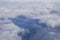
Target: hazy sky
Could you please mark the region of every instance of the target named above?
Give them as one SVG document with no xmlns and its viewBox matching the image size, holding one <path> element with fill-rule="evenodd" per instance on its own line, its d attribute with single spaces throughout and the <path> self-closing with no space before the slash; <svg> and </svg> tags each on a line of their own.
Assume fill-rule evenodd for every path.
<svg viewBox="0 0 60 40">
<path fill-rule="evenodd" d="M 60 0 L 0 0 L 1 1 L 5 1 L 16 2 L 37 2 L 35 1 L 42 2 L 60 2 Z"/>
</svg>

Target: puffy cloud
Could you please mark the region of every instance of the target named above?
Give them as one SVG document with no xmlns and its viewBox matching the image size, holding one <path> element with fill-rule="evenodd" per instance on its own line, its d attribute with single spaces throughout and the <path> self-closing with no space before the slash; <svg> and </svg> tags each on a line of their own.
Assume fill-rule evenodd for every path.
<svg viewBox="0 0 60 40">
<path fill-rule="evenodd" d="M 29 17 L 29 16 L 33 18 L 37 18 L 43 21 L 43 22 L 46 22 L 47 24 L 50 24 L 52 27 L 55 27 L 55 25 L 60 24 L 60 21 L 59 21 L 60 19 L 59 18 L 60 18 L 60 16 L 58 14 L 60 13 L 59 10 L 60 8 L 59 8 L 59 2 L 58 3 L 56 2 L 54 3 L 54 2 L 53 3 L 48 3 L 47 2 L 45 3 L 45 2 L 39 3 L 37 2 L 37 3 L 27 3 L 27 4 L 21 3 L 24 4 L 24 5 L 21 5 L 22 6 L 16 5 L 15 8 L 5 8 L 4 6 L 3 8 L 0 8 L 0 17 L 5 17 L 7 18 L 10 17 L 11 19 L 12 17 L 16 17 L 17 15 L 25 15 Z M 57 11 L 56 13 L 52 12 L 54 10 Z M 39 5 L 41 5 L 39 6 Z M 11 5 L 12 5 L 12 4 Z M 28 4 L 29 4 L 29 5 Z M 32 4 L 32 5 L 31 5 Z M 25 5 L 25 6 L 24 5 Z M 12 6 L 13 7 L 13 6 Z M 21 7 L 21 8 L 20 7 Z M 20 9 L 19 8 L 20 8 Z M 57 11 L 58 10 L 58 11 Z"/>
<path fill-rule="evenodd" d="M 12 23 L 10 22 L 9 24 L 9 20 L 6 21 L 5 19 L 4 21 L 0 20 L 0 40 L 22 40 L 21 35 L 20 37 L 17 35 L 19 31 L 20 32 L 23 30 L 21 29 Z"/>
<path fill-rule="evenodd" d="M 35 3 L 32 3 L 32 4 L 31 3 L 27 3 L 26 4 L 24 3 L 24 5 L 16 6 L 16 8 L 7 8 L 7 7 L 0 8 L 0 18 L 4 17 L 5 19 L 3 20 L 2 21 L 0 20 L 0 22 L 1 24 L 0 24 L 1 25 L 0 28 L 2 28 L 2 29 L 0 29 L 0 34 L 1 36 L 0 37 L 1 40 L 22 40 L 21 36 L 19 36 L 17 35 L 18 32 L 23 32 L 23 34 L 25 33 L 24 29 L 22 29 L 18 27 L 12 23 L 10 23 L 11 22 L 11 19 L 8 24 L 5 24 L 6 22 L 8 22 L 8 18 L 15 18 L 16 16 L 18 16 L 18 15 L 25 15 L 27 18 L 31 18 L 31 19 L 39 19 L 42 22 L 50 25 L 50 26 L 55 27 L 55 26 L 60 24 L 60 19 L 59 18 L 60 18 L 60 15 L 58 15 L 59 14 L 59 12 L 56 12 L 56 13 L 52 12 L 52 10 L 59 10 L 60 8 L 57 6 L 55 5 L 55 3 L 52 3 L 50 4 L 50 3 L 39 3 L 37 2 L 36 4 Z M 36 38 L 36 40 L 37 40 L 36 36 L 39 36 L 40 37 L 40 32 L 42 32 L 42 31 L 39 30 L 39 31 L 35 34 L 35 37 L 30 38 L 32 39 L 32 38 Z M 21 20 L 25 22 L 25 21 L 29 23 L 29 20 Z M 45 35 L 45 33 L 43 33 L 43 34 L 41 33 L 43 37 L 43 34 Z M 47 32 L 43 30 L 43 32 L 45 32 L 48 33 Z M 49 34 L 48 34 L 48 37 L 49 37 Z M 53 13 L 51 14 L 51 12 Z M 27 25 L 26 23 L 25 25 Z M 36 24 L 34 24 L 36 26 Z M 42 40 L 44 40 L 43 38 Z M 30 25 L 30 24 L 27 24 Z M 26 38 L 26 35 L 25 38 Z M 18 7 L 20 7 L 18 8 Z M 34 22 L 34 23 L 36 23 Z M 30 32 L 28 31 L 28 32 Z M 39 31 L 41 31 L 39 32 Z M 12 4 L 11 4 L 12 5 Z M 13 6 L 12 6 L 13 7 Z M 21 8 L 20 8 L 21 7 Z M 17 18 L 18 19 L 18 18 Z M 16 21 L 15 22 L 16 22 Z M 32 22 L 32 21 L 31 21 Z M 3 25 L 4 24 L 4 25 Z M 22 26 L 21 26 L 22 27 Z M 23 27 L 24 28 L 24 27 Z M 32 29 L 33 29 L 33 28 Z M 12 31 L 11 30 L 12 30 Z M 52 34 L 52 33 L 51 33 Z M 46 34 L 47 35 L 47 34 Z"/>
<path fill-rule="evenodd" d="M 16 25 L 20 27 L 25 29 L 25 32 L 17 34 L 20 36 L 21 35 L 22 36 L 22 40 L 49 40 L 47 39 L 51 40 L 55 40 L 56 38 L 56 40 L 60 38 L 57 38 L 60 33 L 59 32 L 60 27 L 58 26 L 55 28 L 50 28 L 52 27 L 43 22 L 41 22 L 41 20 L 37 19 L 29 18 L 23 15 L 20 15 L 12 19 L 12 22 Z M 57 36 L 56 32 L 59 33 Z M 40 24 L 39 22 L 40 21 Z"/>
</svg>

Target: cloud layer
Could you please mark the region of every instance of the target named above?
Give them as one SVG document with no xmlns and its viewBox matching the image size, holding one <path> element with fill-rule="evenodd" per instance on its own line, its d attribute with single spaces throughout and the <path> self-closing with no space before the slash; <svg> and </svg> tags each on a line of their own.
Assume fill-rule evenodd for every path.
<svg viewBox="0 0 60 40">
<path fill-rule="evenodd" d="M 6 7 L 2 7 L 2 8 L 0 8 L 0 15 L 1 17 L 6 17 L 7 18 L 9 17 L 9 18 L 16 17 L 17 15 L 25 15 L 29 17 L 36 18 L 42 20 L 43 22 L 46 22 L 47 24 L 50 24 L 53 27 L 59 24 L 60 24 L 60 19 L 59 19 L 60 18 L 60 12 L 59 11 L 60 11 L 60 5 L 59 5 L 59 2 L 58 3 L 56 2 L 55 3 L 44 3 L 43 1 L 42 3 L 30 3 L 30 2 L 25 4 L 25 3 L 23 3 L 19 6 L 20 3 L 16 3 L 16 5 L 14 5 L 15 6 L 15 8 L 8 7 L 6 8 Z M 7 5 L 7 4 L 6 4 Z M 12 5 L 12 4 L 11 5 Z M 12 7 L 13 7 L 13 6 Z"/>
<path fill-rule="evenodd" d="M 13 2 L 60 2 L 60 0 L 0 0 L 1 1 Z"/>
<path fill-rule="evenodd" d="M 57 2 L 53 2 L 53 3 L 46 3 L 46 2 L 42 2 L 42 3 L 37 2 L 35 3 L 35 2 L 23 3 L 21 4 L 21 3 L 17 3 L 15 4 L 13 3 L 11 4 L 11 3 L 6 3 L 5 6 L 3 6 L 2 5 L 0 6 L 0 25 L 1 27 L 0 27 L 1 29 L 0 29 L 0 40 L 22 40 L 22 38 L 21 35 L 20 35 L 21 33 L 19 34 L 20 36 L 17 35 L 18 32 L 22 32 L 23 33 L 23 36 L 25 36 L 26 39 L 26 35 L 24 35 L 24 33 L 26 33 L 26 32 L 29 33 L 29 30 L 28 30 L 30 28 L 26 27 L 27 29 L 24 29 L 24 27 L 22 26 L 21 27 L 23 27 L 23 28 L 21 28 L 15 25 L 15 24 L 13 24 L 13 22 L 10 20 L 16 18 L 18 15 L 23 15 L 27 17 L 27 20 L 20 19 L 21 21 L 25 21 L 23 23 L 25 22 L 25 25 L 27 25 L 26 22 L 29 23 L 30 22 L 30 23 L 34 23 L 34 25 L 33 25 L 34 27 L 31 28 L 31 29 L 34 29 L 35 26 L 38 24 L 35 24 L 36 23 L 38 22 L 38 23 L 41 23 L 42 22 L 42 23 L 46 23 L 49 26 L 50 25 L 52 28 L 55 28 L 56 27 L 59 26 L 60 23 L 60 19 L 59 18 L 60 18 L 60 12 L 59 12 L 60 11 L 60 5 L 59 2 L 57 3 Z M 41 37 L 39 35 L 40 33 L 41 32 L 42 35 L 45 35 L 44 33 L 48 33 L 48 34 L 45 34 L 48 35 L 46 38 L 49 37 L 50 34 L 49 33 L 46 29 L 45 30 L 44 29 L 43 30 L 42 29 L 37 31 L 38 31 L 35 36 L 32 37 L 30 39 L 32 40 L 35 40 L 35 39 L 32 39 L 32 38 L 36 38 L 36 40 L 37 40 L 37 37 L 36 36 L 38 36 Z M 33 20 L 33 19 L 39 19 L 39 21 L 35 22 L 36 20 Z M 34 31 L 31 30 L 31 33 L 34 33 Z M 54 32 L 50 32 L 51 34 L 54 34 Z M 8 6 L 8 5 L 13 5 L 13 6 Z M 32 18 L 33 22 L 31 21 Z M 19 2 L 20 0 L 18 0 Z M 17 19 L 19 19 L 18 17 Z M 15 21 L 16 23 L 17 21 Z M 25 32 L 24 30 L 26 30 Z M 44 40 L 43 38 L 42 40 Z M 27 1 L 27 0 L 24 0 Z M 30 25 L 30 24 L 27 24 Z M 39 37 L 38 40 L 39 40 Z M 18 20 L 18 21 L 20 21 Z M 40 25 L 40 26 L 42 26 Z M 41 31 L 39 32 L 39 31 Z M 45 32 L 43 33 L 43 32 Z M 28 34 L 28 35 L 30 35 Z M 13 0 L 14 1 L 14 0 Z M 17 0 L 16 1 L 17 1 Z M 33 0 L 34 1 L 34 0 Z M 40 0 L 39 0 L 40 1 Z M 2 6 L 2 7 L 1 6 Z M 24 18 L 24 17 L 23 17 Z M 20 25 L 20 24 L 19 25 Z M 12 30 L 12 31 L 11 31 Z M 28 30 L 28 31 L 27 31 Z M 24 38 L 24 37 L 23 37 Z"/>
</svg>

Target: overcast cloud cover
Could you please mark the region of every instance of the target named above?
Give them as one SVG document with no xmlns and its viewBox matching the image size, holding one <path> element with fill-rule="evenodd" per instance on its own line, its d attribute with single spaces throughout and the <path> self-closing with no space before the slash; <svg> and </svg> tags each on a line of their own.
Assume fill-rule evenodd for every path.
<svg viewBox="0 0 60 40">
<path fill-rule="evenodd" d="M 58 34 L 60 34 L 58 30 L 56 34 L 56 32 L 52 32 L 55 31 L 54 27 L 55 28 L 60 27 L 60 1 L 58 0 L 0 0 L 1 4 L 0 2 L 0 40 L 45 40 L 43 39 L 48 40 L 60 40 L 60 35 Z M 32 24 L 31 28 L 34 29 L 36 25 L 38 29 L 39 28 L 39 29 L 35 34 L 35 35 L 34 35 L 28 39 L 27 39 L 25 35 L 26 33 L 29 34 L 29 32 L 32 30 L 27 27 L 28 28 L 26 28 L 22 26 L 17 26 L 20 25 L 20 22 L 23 23 L 25 23 L 25 27 L 26 25 L 26 21 L 28 24 L 29 25 L 30 25 L 29 22 L 32 23 L 30 20 L 34 20 L 35 19 L 39 19 L 40 20 L 36 22 L 34 21 L 33 22 L 33 26 Z M 49 28 L 48 28 L 44 29 L 40 28 L 41 25 L 36 24 L 38 23 L 46 23 Z M 17 17 L 19 16 L 23 18 L 21 18 Z M 17 24 L 14 22 L 19 22 Z M 50 30 L 50 27 L 53 28 L 51 29 Z M 44 37 L 41 39 L 39 38 Z M 26 19 L 24 17 L 25 15 Z M 54 31 L 50 31 L 52 30 L 53 30 Z M 17 34 L 20 33 L 19 35 Z M 33 33 L 34 34 L 33 32 L 30 33 Z M 22 32 L 22 36 L 21 34 Z M 19 3 L 16 3 L 17 2 Z M 24 16 L 21 16 L 22 15 Z M 21 24 L 22 25 L 24 24 Z M 44 35 L 46 36 L 43 36 Z M 23 39 L 24 38 L 26 39 Z M 50 39 L 47 39 L 48 38 Z"/>
<path fill-rule="evenodd" d="M 6 1 L 17 2 L 37 2 L 35 1 L 40 2 L 60 2 L 60 0 L 0 0 L 1 1 Z"/>
</svg>

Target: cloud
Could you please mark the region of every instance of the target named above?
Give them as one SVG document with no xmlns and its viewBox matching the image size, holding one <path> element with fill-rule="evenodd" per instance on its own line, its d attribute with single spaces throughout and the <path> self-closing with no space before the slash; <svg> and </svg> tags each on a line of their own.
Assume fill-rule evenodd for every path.
<svg viewBox="0 0 60 40">
<path fill-rule="evenodd" d="M 4 20 L 0 20 L 1 26 L 0 25 L 1 29 L 0 29 L 0 38 L 1 40 L 9 40 L 10 39 L 10 40 L 22 40 L 22 38 L 21 38 L 22 37 L 17 35 L 18 32 L 23 32 L 24 35 L 25 31 L 12 23 L 10 23 L 11 22 L 11 20 L 10 21 L 8 21 L 8 18 L 16 18 L 18 15 L 23 15 L 26 16 L 27 18 L 30 18 L 30 19 L 39 19 L 41 22 L 40 23 L 42 22 L 47 24 L 53 27 L 55 27 L 55 26 L 60 24 L 60 19 L 59 18 L 60 18 L 60 15 L 58 15 L 59 14 L 59 12 L 54 13 L 54 12 L 51 14 L 52 10 L 59 10 L 60 8 L 58 6 L 57 7 L 55 3 L 51 3 L 51 4 L 50 3 L 39 3 L 37 2 L 36 4 L 35 3 L 26 3 L 26 4 L 24 3 L 24 5 L 21 5 L 20 6 L 18 5 L 14 9 L 13 6 L 11 6 L 12 8 L 9 7 L 8 9 L 7 7 L 2 7 L 2 8 L 0 8 L 0 18 L 6 18 Z M 39 36 L 40 37 L 39 34 L 40 34 L 40 32 L 37 33 L 35 36 L 35 37 L 30 38 L 32 39 L 32 38 L 36 38 L 37 39 L 36 36 Z M 21 20 L 25 22 L 26 21 L 26 22 L 29 22 L 29 20 L 27 21 L 26 20 Z M 10 22 L 8 24 L 5 24 L 6 22 Z M 42 35 L 45 35 L 45 33 L 43 33 L 43 34 L 41 33 Z M 46 32 L 46 31 L 43 31 L 43 32 Z M 48 37 L 49 37 L 49 34 L 48 34 Z M 27 25 L 26 23 L 25 25 Z M 36 26 L 36 24 L 34 24 Z M 11 31 L 11 30 L 13 30 Z M 12 5 L 12 4 L 11 4 Z M 21 8 L 20 8 L 21 7 Z M 35 22 L 34 23 L 35 23 Z M 4 25 L 3 24 L 4 24 Z M 22 26 L 21 26 L 22 27 Z M 39 30 L 40 31 L 40 30 Z M 41 31 L 42 32 L 42 31 Z M 47 34 L 46 34 L 47 35 Z M 26 37 L 25 37 L 26 38 Z M 43 39 L 42 40 L 43 40 Z"/>
<path fill-rule="evenodd" d="M 26 29 L 24 30 L 26 31 L 18 34 L 18 35 L 22 37 L 22 40 L 49 40 L 47 39 L 52 40 L 55 38 L 56 38 L 56 36 L 58 37 L 59 34 L 60 34 L 59 31 L 60 27 L 58 25 L 56 28 L 52 28 L 50 24 L 48 24 L 45 22 L 46 23 L 42 22 L 41 21 L 38 17 L 38 19 L 28 18 L 28 17 L 24 15 L 20 15 L 16 17 L 12 19 L 11 19 L 13 23 L 19 27 Z M 56 32 L 59 33 L 58 35 L 56 33 Z M 39 22 L 40 20 L 40 24 Z M 56 39 L 60 39 L 58 38 Z M 52 25 L 53 25 L 53 24 L 52 23 Z"/>
<path fill-rule="evenodd" d="M 60 0 L 0 0 L 1 1 L 13 2 L 60 2 Z"/>
<path fill-rule="evenodd" d="M 2 7 L 2 8 L 0 8 L 0 17 L 12 18 L 18 16 L 18 15 L 25 15 L 25 16 L 28 16 L 28 17 L 33 18 L 33 19 L 36 18 L 42 20 L 43 22 L 46 22 L 47 24 L 50 24 L 52 27 L 55 27 L 57 24 L 60 24 L 60 21 L 59 21 L 60 19 L 59 18 L 60 16 L 58 15 L 59 14 L 59 12 L 56 13 L 51 13 L 53 10 L 59 11 L 60 8 L 59 8 L 59 3 L 56 2 L 55 3 L 44 3 L 43 1 L 42 3 L 39 3 L 38 2 L 34 4 L 34 2 L 33 3 L 27 3 L 27 4 L 24 3 L 21 3 L 24 4 L 24 5 L 21 5 L 21 6 L 18 5 L 15 5 L 15 8 L 13 9 L 13 8 L 6 8 L 6 7 Z M 13 7 L 13 6 L 10 6 Z M 24 5 L 26 5 L 24 6 Z M 12 5 L 12 4 L 11 4 Z M 29 4 L 29 5 L 28 5 Z M 31 5 L 32 4 L 32 5 Z M 19 7 L 19 8 L 18 8 Z M 21 7 L 21 8 L 20 7 Z M 20 9 L 19 9 L 20 8 Z"/>
<path fill-rule="evenodd" d="M 0 24 L 0 40 L 22 40 L 21 35 L 20 37 L 17 35 L 19 31 L 20 32 L 23 30 L 21 29 L 12 23 L 8 23 L 10 22 L 5 20 L 6 21 L 2 21 L 0 20 L 1 21 Z M 7 23 L 7 24 L 6 25 L 6 23 Z"/>
</svg>

